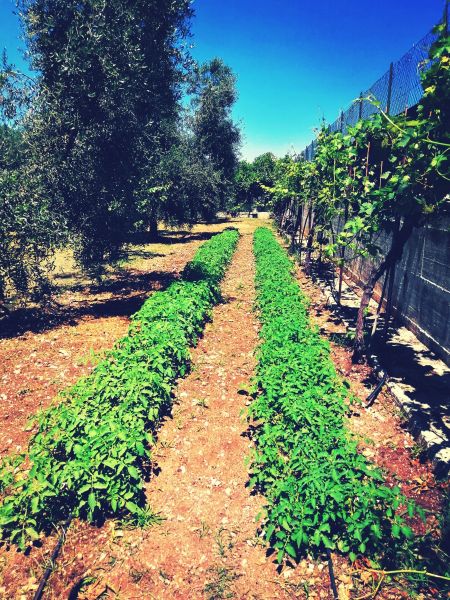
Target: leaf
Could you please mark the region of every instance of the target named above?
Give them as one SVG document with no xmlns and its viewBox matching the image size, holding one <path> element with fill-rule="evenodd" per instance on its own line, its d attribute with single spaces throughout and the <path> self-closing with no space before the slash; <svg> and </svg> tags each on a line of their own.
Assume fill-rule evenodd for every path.
<svg viewBox="0 0 450 600">
<path fill-rule="evenodd" d="M 35 541 L 39 539 L 40 538 L 39 534 L 34 528 L 30 527 L 26 527 L 25 530 L 27 534 L 32 541 Z"/>
<path fill-rule="evenodd" d="M 34 513 L 38 512 L 39 508 L 39 498 L 36 494 L 31 500 L 31 507 L 32 513 Z"/>
<path fill-rule="evenodd" d="M 285 549 L 286 553 L 290 555 L 291 557 L 295 559 L 297 556 L 297 552 L 295 548 L 292 544 L 288 543 L 287 545 L 286 543 Z"/>
<path fill-rule="evenodd" d="M 400 533 L 400 526 L 397 524 L 393 524 L 392 529 L 392 534 L 394 538 L 398 538 Z"/>
<path fill-rule="evenodd" d="M 133 478 L 137 480 L 141 479 L 140 478 L 140 475 L 138 470 L 133 465 L 129 465 L 128 467 L 128 471 Z"/>
<path fill-rule="evenodd" d="M 91 492 L 88 497 L 88 505 L 92 512 L 95 509 L 96 505 L 96 497 L 94 492 Z"/>
<path fill-rule="evenodd" d="M 265 537 L 266 541 L 270 541 L 270 540 L 272 537 L 275 530 L 275 526 L 274 524 L 270 524 L 267 528 L 266 530 Z"/>
<path fill-rule="evenodd" d="M 331 542 L 333 541 L 323 534 L 322 535 L 321 534 L 322 542 L 326 548 L 331 550 L 334 549 L 335 545 L 333 542 Z"/>
<path fill-rule="evenodd" d="M 401 526 L 401 531 L 404 536 L 408 539 L 410 539 L 413 537 L 413 533 L 412 529 L 408 526 L 404 525 Z"/>
<path fill-rule="evenodd" d="M 128 511 L 132 513 L 133 514 L 137 514 L 141 512 L 141 508 L 138 505 L 131 501 L 127 501 L 125 505 Z"/>
</svg>

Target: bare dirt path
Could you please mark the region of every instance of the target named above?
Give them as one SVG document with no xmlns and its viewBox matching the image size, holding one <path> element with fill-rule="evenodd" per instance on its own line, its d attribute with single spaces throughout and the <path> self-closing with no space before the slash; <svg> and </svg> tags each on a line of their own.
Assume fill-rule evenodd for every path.
<svg viewBox="0 0 450 600">
<path fill-rule="evenodd" d="M 224 302 L 213 309 L 213 317 L 197 347 L 192 350 L 193 367 L 189 376 L 179 384 L 171 418 L 162 425 L 154 452 L 157 469 L 146 486 L 148 502 L 152 509 L 160 514 L 162 522 L 146 530 L 131 529 L 109 521 L 100 530 L 77 521 L 72 525 L 46 593 L 46 599 L 76 598 L 87 600 L 102 598 L 141 599 L 214 599 L 227 598 L 268 600 L 298 597 L 329 598 L 329 584 L 325 564 L 302 561 L 296 569 L 288 567 L 279 575 L 273 556 L 267 556 L 267 545 L 258 536 L 255 518 L 265 500 L 252 494 L 248 487 L 248 473 L 245 461 L 251 446 L 242 412 L 249 400 L 244 391 L 251 379 L 255 365 L 254 350 L 258 342 L 258 324 L 253 310 L 254 290 L 254 265 L 251 234 L 261 221 L 239 223 L 242 237 L 222 287 Z M 6 597 L 21 579 L 21 595 L 28 600 L 30 590 L 36 589 L 49 550 L 33 551 L 32 556 L 14 560 L 14 572 L 6 579 Z"/>
<path fill-rule="evenodd" d="M 146 486 L 147 502 L 163 521 L 147 529 L 128 529 L 126 525 L 109 520 L 100 529 L 79 521 L 73 522 L 44 596 L 45 600 L 114 598 L 125 600 L 178 599 L 213 600 L 227 598 L 262 600 L 299 598 L 330 599 L 331 595 L 326 561 L 304 559 L 297 566 L 286 564 L 280 574 L 263 540 L 258 536 L 255 518 L 264 502 L 262 497 L 253 495 L 248 488 L 248 473 L 245 461 L 252 447 L 242 413 L 249 400 L 245 393 L 254 371 L 255 363 L 254 350 L 258 343 L 258 323 L 253 309 L 254 291 L 254 262 L 252 250 L 252 232 L 262 222 L 245 220 L 238 223 L 242 236 L 231 265 L 222 285 L 224 301 L 213 310 L 213 317 L 197 347 L 192 350 L 192 371 L 186 379 L 180 381 L 172 414 L 162 425 L 153 454 L 156 469 Z M 361 436 L 361 450 L 390 473 L 390 480 L 400 483 L 406 493 L 433 511 L 440 504 L 428 469 L 411 456 L 412 439 L 405 432 L 383 393 L 373 409 L 353 417 L 352 429 Z M 0 599 L 28 600 L 32 598 L 56 540 L 53 536 L 28 556 L 16 552 L 13 547 L 0 554 Z M 354 581 L 352 574 L 355 570 L 343 557 L 334 556 L 336 574 L 340 600 L 370 595 L 372 579 Z M 333 357 L 339 370 L 350 382 L 355 393 L 364 399 L 369 375 L 365 367 L 352 367 L 347 349 L 333 344 Z M 312 283 L 299 272 L 300 284 L 313 301 L 312 316 L 325 335 L 340 331 Z M 396 587 L 385 587 L 378 596 L 384 599 L 407 598 L 409 593 Z M 366 436 L 374 438 L 375 444 L 366 442 Z"/>
<path fill-rule="evenodd" d="M 243 435 L 247 427 L 240 415 L 247 399 L 238 393 L 240 387 L 248 385 L 254 366 L 253 351 L 257 343 L 257 325 L 252 311 L 253 291 L 253 261 L 250 235 L 244 235 L 241 239 L 233 261 L 222 285 L 224 302 L 213 310 L 213 322 L 207 325 L 204 336 L 193 353 L 193 372 L 179 385 L 172 418 L 161 430 L 155 456 L 161 473 L 147 487 L 148 503 L 167 519 L 162 525 L 152 530 L 151 535 L 140 544 L 133 558 L 134 570 L 145 573 L 135 591 L 153 598 L 200 598 L 219 593 L 219 588 L 230 591 L 237 586 L 242 589 L 244 572 L 253 580 L 252 570 L 258 567 L 255 554 L 264 559 L 264 550 L 254 548 L 256 530 L 254 518 L 259 509 L 260 499 L 251 496 L 246 486 L 248 474 L 243 460 L 249 451 L 249 440 Z M 115 585 L 129 589 L 129 575 L 120 574 L 117 568 Z"/>
<path fill-rule="evenodd" d="M 258 342 L 258 325 L 253 311 L 254 289 L 254 263 L 252 251 L 252 227 L 247 225 L 222 286 L 224 302 L 214 309 L 212 322 L 207 325 L 204 336 L 192 353 L 193 369 L 190 375 L 179 384 L 172 416 L 162 427 L 154 454 L 160 473 L 147 484 L 147 495 L 150 506 L 164 518 L 163 522 L 147 531 L 120 531 L 120 545 L 114 542 L 115 565 L 102 573 L 85 598 L 95 598 L 106 590 L 114 590 L 120 598 L 194 599 L 209 598 L 292 598 L 291 592 L 286 586 L 288 579 L 278 575 L 272 558 L 267 558 L 265 544 L 258 538 L 255 518 L 262 507 L 263 498 L 252 495 L 247 486 L 248 474 L 244 459 L 249 453 L 251 443 L 246 435 L 247 424 L 241 414 L 248 400 L 242 389 L 249 385 L 255 363 L 254 350 Z"/>
</svg>

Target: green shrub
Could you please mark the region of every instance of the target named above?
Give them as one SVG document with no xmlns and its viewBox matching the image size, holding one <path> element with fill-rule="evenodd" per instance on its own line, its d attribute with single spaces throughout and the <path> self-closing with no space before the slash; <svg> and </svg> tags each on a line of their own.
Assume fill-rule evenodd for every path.
<svg viewBox="0 0 450 600">
<path fill-rule="evenodd" d="M 6 492 L 0 510 L 0 525 L 3 535 L 23 548 L 53 524 L 72 514 L 92 521 L 129 512 L 138 518 L 144 507 L 143 477 L 151 459 L 150 449 L 155 429 L 161 417 L 171 404 L 171 393 L 177 379 L 187 373 L 190 359 L 188 347 L 195 344 L 212 307 L 220 298 L 219 283 L 233 254 L 238 238 L 237 230 L 226 230 L 203 245 L 185 270 L 183 279 L 173 283 L 164 291 L 154 293 L 134 316 L 127 336 L 121 339 L 89 375 L 64 392 L 60 402 L 38 416 L 38 431 L 31 441 L 28 458 L 11 478 L 11 462 L 5 466 L 4 473 Z"/>
<path fill-rule="evenodd" d="M 263 493 L 267 500 L 265 526 L 266 538 L 278 552 L 279 562 L 287 554 L 295 559 L 307 552 L 315 554 L 327 549 L 348 553 L 353 561 L 357 555 L 380 551 L 387 540 L 400 540 L 411 535 L 411 531 L 396 512 L 400 505 L 407 505 L 410 516 L 414 510 L 413 503 L 407 503 L 397 487 L 390 488 L 383 485 L 383 475 L 357 451 L 357 444 L 344 426 L 347 388 L 337 377 L 328 345 L 309 322 L 307 301 L 293 277 L 293 265 L 268 228 L 259 228 L 255 234 L 257 305 L 262 326 L 260 335 L 262 339 L 257 355 L 258 360 L 256 382 L 259 393 L 250 408 L 250 415 L 257 424 L 255 435 L 256 446 L 251 465 L 251 483 Z"/>
</svg>

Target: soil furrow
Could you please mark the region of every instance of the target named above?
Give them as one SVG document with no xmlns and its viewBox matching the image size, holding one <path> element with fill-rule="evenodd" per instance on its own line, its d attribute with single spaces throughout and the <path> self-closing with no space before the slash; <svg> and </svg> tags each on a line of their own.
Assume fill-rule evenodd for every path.
<svg viewBox="0 0 450 600">
<path fill-rule="evenodd" d="M 193 369 L 189 376 L 179 384 L 172 417 L 161 429 L 154 455 L 158 466 L 158 475 L 148 483 L 147 494 L 149 503 L 165 520 L 146 535 L 136 532 L 125 534 L 131 549 L 126 568 L 123 563 L 110 573 L 107 581 L 115 590 L 119 589 L 128 597 L 179 598 L 282 598 L 284 593 L 271 580 L 277 577 L 276 568 L 266 557 L 264 545 L 260 545 L 255 518 L 261 507 L 262 499 L 251 494 L 244 460 L 251 444 L 246 434 L 247 424 L 241 414 L 248 400 L 245 393 L 254 369 L 254 349 L 257 344 L 257 323 L 252 311 L 254 296 L 254 266 L 251 235 L 243 235 L 222 286 L 223 302 L 214 309 L 212 322 L 207 325 L 204 336 L 193 352 Z M 139 583 L 133 582 L 133 573 L 140 573 Z"/>
<path fill-rule="evenodd" d="M 95 579 L 78 597 L 90 600 L 104 594 L 122 598 L 195 599 L 232 598 L 285 599 L 298 591 L 304 570 L 300 567 L 293 583 L 294 570 L 287 568 L 280 577 L 273 556 L 268 557 L 266 544 L 258 536 L 258 526 L 255 519 L 264 501 L 261 496 L 253 495 L 248 487 L 248 473 L 245 461 L 252 445 L 247 433 L 248 427 L 243 413 L 250 399 L 245 395 L 255 368 L 254 350 L 258 343 L 258 324 L 253 310 L 254 292 L 254 262 L 252 250 L 252 235 L 255 225 L 240 227 L 243 234 L 228 272 L 222 284 L 223 302 L 214 309 L 211 323 L 207 324 L 203 338 L 192 352 L 192 370 L 188 377 L 179 383 L 171 417 L 161 427 L 153 454 L 156 470 L 146 487 L 148 504 L 161 516 L 162 522 L 146 530 L 128 530 L 110 522 L 101 532 L 78 523 L 69 535 L 60 565 L 54 574 L 50 598 L 58 598 L 85 575 Z M 88 536 L 93 536 L 87 551 L 78 556 L 67 547 L 80 548 Z"/>
<path fill-rule="evenodd" d="M 305 558 L 296 565 L 285 564 L 280 574 L 264 540 L 258 536 L 258 523 L 254 521 L 264 502 L 264 497 L 253 495 L 248 486 L 248 472 L 245 460 L 252 448 L 244 413 L 250 398 L 246 395 L 255 367 L 254 351 L 258 344 L 258 321 L 252 307 L 255 297 L 252 234 L 259 222 L 239 222 L 242 235 L 230 267 L 222 284 L 223 302 L 213 309 L 212 319 L 197 347 L 191 351 L 192 369 L 188 377 L 179 382 L 171 415 L 161 426 L 153 453 L 154 471 L 146 485 L 147 501 L 152 510 L 159 514 L 160 522 L 146 529 L 130 528 L 116 521 L 107 521 L 100 529 L 79 521 L 73 523 L 46 592 L 47 600 L 66 598 L 85 600 L 101 598 L 148 599 L 214 599 L 227 598 L 264 600 L 296 598 L 327 599 L 331 597 L 326 561 Z M 26 556 L 11 551 L 3 554 L 4 587 L 0 589 L 0 598 L 31 598 L 54 542 L 54 537 Z M 350 592 L 359 595 L 362 583 L 355 586 L 350 574 L 353 569 L 344 557 L 334 555 L 340 598 L 350 598 Z M 360 414 L 362 433 L 378 432 L 371 410 Z M 346 369 L 346 375 L 357 393 L 364 397 L 364 386 L 352 369 Z M 342 372 L 343 348 L 333 346 L 333 357 Z M 398 589 L 382 589 L 381 598 L 404 597 Z M 410 440 L 398 428 L 396 449 Z M 308 283 L 300 277 L 302 285 L 311 293 Z M 379 398 L 375 414 L 384 402 Z M 370 450 L 370 445 L 364 445 L 363 452 Z"/>
<path fill-rule="evenodd" d="M 91 371 L 104 352 L 113 346 L 114 342 L 126 334 L 129 324 L 129 315 L 136 311 L 153 291 L 163 288 L 177 276 L 205 239 L 226 226 L 222 224 L 218 226 L 204 226 L 178 243 L 176 238 L 174 244 L 151 244 L 133 252 L 145 257 L 131 262 L 129 267 L 106 279 L 101 286 L 75 286 L 56 297 L 58 307 L 48 314 L 43 309 L 40 314 L 36 309 L 22 309 L 39 313 L 33 319 L 29 318 L 27 322 L 31 329 L 20 335 L 3 338 L 5 325 L 0 323 L 0 457 L 25 450 L 32 431 L 25 431 L 29 417 L 50 404 L 57 393 Z"/>
</svg>

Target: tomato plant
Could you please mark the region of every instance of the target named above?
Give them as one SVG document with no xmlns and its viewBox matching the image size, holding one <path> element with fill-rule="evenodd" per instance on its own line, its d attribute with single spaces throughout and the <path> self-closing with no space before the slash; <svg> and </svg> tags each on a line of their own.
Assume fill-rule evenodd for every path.
<svg viewBox="0 0 450 600">
<path fill-rule="evenodd" d="M 251 464 L 251 481 L 266 497 L 264 526 L 266 538 L 277 552 L 279 562 L 286 555 L 297 558 L 308 552 L 316 554 L 326 549 L 341 551 L 355 560 L 358 554 L 381 553 L 387 541 L 394 547 L 396 542 L 411 536 L 412 532 L 397 511 L 400 505 L 406 506 L 410 515 L 417 509 L 403 497 L 398 487 L 385 486 L 382 473 L 357 451 L 357 442 L 345 427 L 344 418 L 347 411 L 348 386 L 337 377 L 331 357 L 329 346 L 309 320 L 307 301 L 293 277 L 293 264 L 268 229 L 260 228 L 255 232 L 254 247 L 256 262 L 257 307 L 262 325 L 256 377 L 257 397 L 248 410 L 256 425 L 255 441 L 256 445 Z"/>
<path fill-rule="evenodd" d="M 151 460 L 151 450 L 156 428 L 162 416 L 171 406 L 173 388 L 177 379 L 188 372 L 190 359 L 188 347 L 196 343 L 213 304 L 220 299 L 219 283 L 232 256 L 238 239 L 238 231 L 230 229 L 214 237 L 203 245 L 185 269 L 182 279 L 173 283 L 164 291 L 154 293 L 134 316 L 127 336 L 122 338 L 90 374 L 62 393 L 58 403 L 37 417 L 38 430 L 30 442 L 28 457 L 20 462 L 7 460 L 1 474 L 4 497 L 0 509 L 0 527 L 3 536 L 23 548 L 70 514 L 93 521 L 129 512 L 138 520 L 143 514 L 145 504 L 143 478 Z"/>
</svg>

